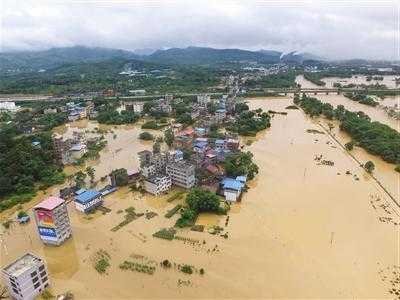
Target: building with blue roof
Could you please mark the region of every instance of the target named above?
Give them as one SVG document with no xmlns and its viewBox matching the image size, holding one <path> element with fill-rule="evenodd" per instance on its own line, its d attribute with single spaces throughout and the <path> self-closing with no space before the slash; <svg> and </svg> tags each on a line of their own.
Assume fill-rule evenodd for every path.
<svg viewBox="0 0 400 300">
<path fill-rule="evenodd" d="M 80 193 L 81 194 L 76 195 L 74 200 L 76 209 L 82 212 L 87 213 L 93 210 L 99 206 L 102 205 L 102 194 L 99 192 L 95 190 L 86 190 Z"/>
<path fill-rule="evenodd" d="M 242 192 L 245 185 L 245 183 L 239 180 L 233 178 L 229 178 L 227 177 L 222 180 L 221 185 L 222 190 L 225 197 L 225 200 L 231 202 L 237 202 L 240 197 Z M 244 176 L 239 176 L 242 177 Z M 239 178 L 242 179 L 244 178 Z"/>
</svg>

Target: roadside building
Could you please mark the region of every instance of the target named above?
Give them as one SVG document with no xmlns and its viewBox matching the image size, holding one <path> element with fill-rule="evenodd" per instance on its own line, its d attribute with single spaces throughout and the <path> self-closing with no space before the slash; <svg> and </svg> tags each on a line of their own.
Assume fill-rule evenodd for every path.
<svg viewBox="0 0 400 300">
<path fill-rule="evenodd" d="M 43 113 L 46 114 L 53 114 L 57 113 L 57 109 L 55 108 L 46 108 L 48 109 L 44 109 Z"/>
<path fill-rule="evenodd" d="M 49 286 L 49 278 L 47 268 L 43 260 L 39 257 L 30 253 L 27 253 L 21 257 L 2 269 L 2 273 L 3 281 L 7 287 L 11 298 L 19 300 L 33 300 Z"/>
<path fill-rule="evenodd" d="M 172 183 L 173 184 L 187 189 L 192 188 L 195 184 L 196 179 L 195 178 L 195 169 L 194 165 L 191 164 L 184 161 L 181 161 L 177 162 L 171 163 L 167 165 L 166 170 L 167 174 L 171 177 Z"/>
<path fill-rule="evenodd" d="M 144 184 L 144 189 L 148 192 L 154 195 L 159 195 L 164 192 L 166 192 L 170 189 L 172 184 L 171 179 L 171 177 L 167 175 L 163 175 L 159 174 L 160 175 L 155 175 L 145 179 Z"/>
<path fill-rule="evenodd" d="M 39 235 L 43 243 L 48 244 L 54 245 L 58 245 L 62 244 L 65 240 L 72 236 L 72 232 L 66 203 L 63 199 L 56 197 L 50 197 L 33 207 L 33 211 Z"/>
<path fill-rule="evenodd" d="M 102 195 L 100 192 L 93 190 L 84 190 L 79 193 L 79 194 L 75 196 L 75 205 L 76 209 L 82 212 L 87 213 L 93 210 L 102 205 Z"/>
<path fill-rule="evenodd" d="M 20 107 L 15 105 L 15 102 L 7 101 L 5 102 L 0 102 L 0 111 L 8 111 L 15 112 L 19 110 L 20 108 Z"/>
</svg>

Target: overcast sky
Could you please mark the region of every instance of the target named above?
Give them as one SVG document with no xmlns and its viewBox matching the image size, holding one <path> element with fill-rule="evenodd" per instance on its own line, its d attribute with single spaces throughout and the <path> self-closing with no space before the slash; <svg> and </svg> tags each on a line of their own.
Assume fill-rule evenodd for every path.
<svg viewBox="0 0 400 300">
<path fill-rule="evenodd" d="M 207 46 L 219 48 L 268 49 L 287 51 L 297 50 L 310 52 L 328 58 L 354 58 L 399 59 L 398 46 L 399 36 L 398 27 L 399 1 L 314 1 L 266 1 L 246 0 L 236 1 L 214 0 L 164 0 L 160 1 L 118 0 L 98 1 L 76 0 L 0 0 L 0 10 L 1 22 L 0 41 L 1 51 L 20 50 L 39 50 L 48 48 L 79 45 L 126 49 L 184 47 L 192 45 L 197 46 Z"/>
</svg>

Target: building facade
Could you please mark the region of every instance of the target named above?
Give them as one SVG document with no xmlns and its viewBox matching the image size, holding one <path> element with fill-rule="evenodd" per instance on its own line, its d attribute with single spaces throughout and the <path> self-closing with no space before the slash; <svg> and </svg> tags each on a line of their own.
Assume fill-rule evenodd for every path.
<svg viewBox="0 0 400 300">
<path fill-rule="evenodd" d="M 3 267 L 2 274 L 3 280 L 7 287 L 11 298 L 19 300 L 33 300 L 49 286 L 49 278 L 47 268 L 43 260 L 37 256 L 30 253 L 28 253 L 23 256 L 4 268 Z"/>
<path fill-rule="evenodd" d="M 177 162 L 171 163 L 167 165 L 166 170 L 167 174 L 171 177 L 172 184 L 188 189 L 193 187 L 195 184 L 196 179 L 195 178 L 195 166 L 182 160 Z"/>
<path fill-rule="evenodd" d="M 87 213 L 93 210 L 102 205 L 102 195 L 100 192 L 93 190 L 80 190 L 79 194 L 75 196 L 75 205 L 76 209 L 82 212 Z"/>
<path fill-rule="evenodd" d="M 144 184 L 144 189 L 148 192 L 154 195 L 159 195 L 164 192 L 166 192 L 170 189 L 172 184 L 171 177 L 167 175 L 156 175 L 145 179 Z"/>
<path fill-rule="evenodd" d="M 58 245 L 62 244 L 65 240 L 72 236 L 72 232 L 66 203 L 63 199 L 56 197 L 49 197 L 40 203 L 36 205 L 33 209 L 36 223 L 39 235 L 44 244 Z"/>
</svg>

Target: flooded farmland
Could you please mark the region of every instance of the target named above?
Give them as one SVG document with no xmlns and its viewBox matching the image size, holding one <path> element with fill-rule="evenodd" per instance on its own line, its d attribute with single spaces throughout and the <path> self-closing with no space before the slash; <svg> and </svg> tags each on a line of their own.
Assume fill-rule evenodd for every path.
<svg viewBox="0 0 400 300">
<path fill-rule="evenodd" d="M 258 134 L 253 143 L 245 148 L 253 153 L 260 170 L 241 202 L 233 206 L 229 215 L 229 224 L 224 228 L 228 238 L 203 232 L 180 230 L 176 233 L 183 239 L 169 241 L 151 237 L 154 232 L 174 224 L 177 216 L 167 219 L 163 215 L 183 199 L 167 202 L 169 195 L 155 197 L 123 188 L 105 197 L 104 205 L 112 210 L 107 214 L 98 213 L 86 216 L 76 211 L 72 204 L 68 206 L 74 238 L 59 247 L 46 247 L 41 244 L 32 222 L 25 226 L 15 224 L 8 230 L 1 229 L 1 265 L 6 264 L 27 251 L 31 251 L 43 257 L 48 263 L 54 294 L 70 291 L 79 299 L 174 298 L 237 298 L 393 298 L 393 288 L 400 288 L 396 280 L 400 264 L 398 255 L 399 211 L 386 194 L 328 134 L 308 133 L 308 129 L 322 130 L 318 123 L 325 124 L 325 120 L 311 120 L 299 110 L 285 110 L 293 102 L 290 97 L 250 99 L 248 104 L 253 108 L 288 112 L 288 115 L 275 115 L 271 122 L 271 128 Z M 106 136 L 109 145 L 100 153 L 100 159 L 93 162 L 97 178 L 104 176 L 111 168 L 124 167 L 137 167 L 136 152 L 151 147 L 151 143 L 144 143 L 136 138 L 141 131 L 137 126 L 118 126 Z M 354 154 L 361 160 L 374 159 L 376 175 L 396 198 L 399 194 L 396 185 L 397 174 L 393 170 L 393 166 L 382 162 L 357 148 Z M 117 266 L 127 259 L 145 260 L 158 268 L 153 275 L 122 270 Z M 114 233 L 111 229 L 124 219 L 124 208 L 133 207 L 137 213 L 155 212 L 158 216 L 148 219 L 143 215 Z M 104 275 L 98 274 L 93 267 L 93 256 L 100 248 L 110 255 L 110 267 Z M 226 216 L 202 215 L 198 224 L 224 226 Z M 177 270 L 175 264 L 189 264 L 205 270 L 205 274 L 187 275 Z M 319 156 L 334 162 L 333 166 L 321 165 L 314 157 Z M 82 130 L 93 130 L 97 124 L 91 122 L 79 124 Z M 164 258 L 174 263 L 170 269 L 160 268 L 159 264 Z M 347 139 L 346 135 L 337 131 L 337 125 L 334 132 L 339 140 Z M 74 128 L 59 128 L 60 132 L 66 134 Z M 10 212 L 3 212 L 2 219 L 13 216 Z"/>
<path fill-rule="evenodd" d="M 342 85 L 354 84 L 359 85 L 363 84 L 367 85 L 372 84 L 384 84 L 388 88 L 395 88 L 399 87 L 395 80 L 396 76 L 390 75 L 383 75 L 383 80 L 375 80 L 367 81 L 367 76 L 363 75 L 354 75 L 350 78 L 331 77 L 323 78 L 321 80 L 327 84 L 322 88 L 333 88 L 334 83 L 339 83 Z M 310 81 L 306 80 L 303 75 L 298 75 L 296 78 L 296 83 L 300 84 L 304 88 L 321 88 L 321 86 L 319 86 Z"/>
</svg>

